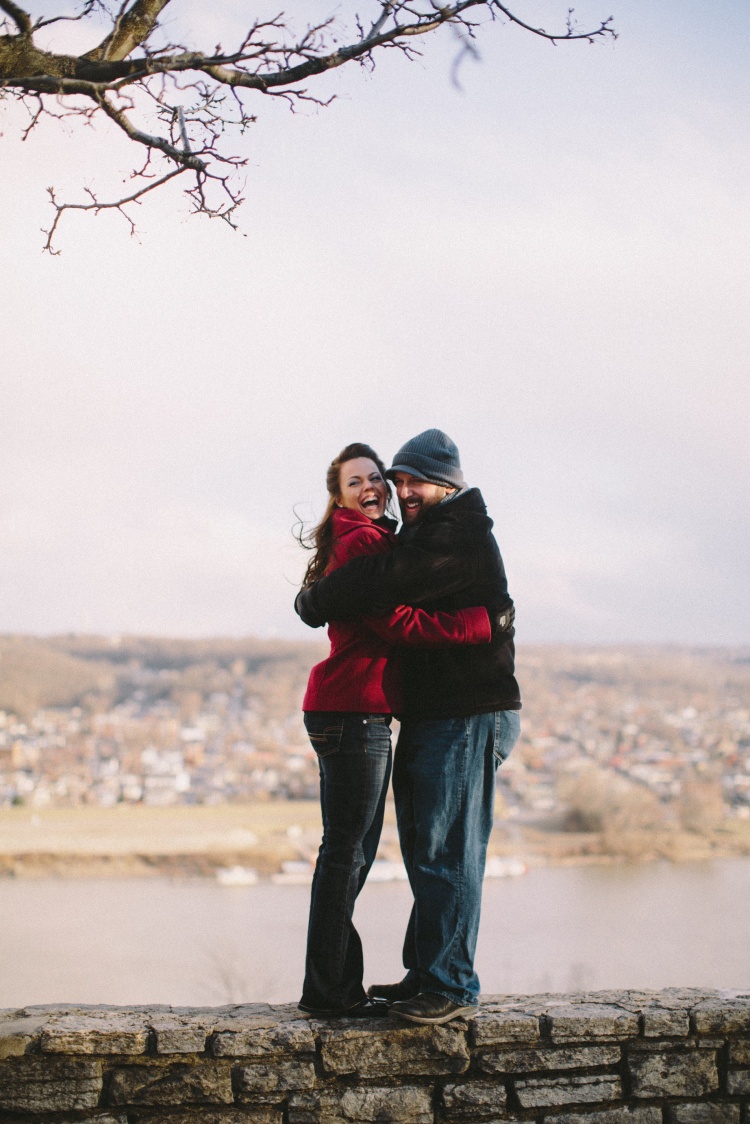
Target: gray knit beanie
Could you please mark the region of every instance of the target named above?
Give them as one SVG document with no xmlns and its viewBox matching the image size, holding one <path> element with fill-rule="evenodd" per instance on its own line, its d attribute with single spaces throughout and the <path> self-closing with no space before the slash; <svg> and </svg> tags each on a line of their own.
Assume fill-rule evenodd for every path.
<svg viewBox="0 0 750 1124">
<path fill-rule="evenodd" d="M 464 482 L 457 445 L 440 429 L 428 429 L 404 444 L 395 455 L 393 464 L 386 474 L 390 479 L 397 472 L 406 472 L 414 476 L 427 481 L 461 488 Z"/>
</svg>

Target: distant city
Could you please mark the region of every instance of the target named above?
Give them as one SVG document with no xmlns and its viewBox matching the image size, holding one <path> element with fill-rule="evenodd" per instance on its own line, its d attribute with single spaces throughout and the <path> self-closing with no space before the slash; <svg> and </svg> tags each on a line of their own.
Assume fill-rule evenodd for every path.
<svg viewBox="0 0 750 1124">
<path fill-rule="evenodd" d="M 108 808 L 120 802 L 165 806 L 177 803 L 211 804 L 271 797 L 285 799 L 311 798 L 316 794 L 317 770 L 304 741 L 297 715 L 285 723 L 267 723 L 235 697 L 217 693 L 210 696 L 205 707 L 189 726 L 181 723 L 175 705 L 155 700 L 142 690 L 104 714 L 85 715 L 80 708 L 39 710 L 29 723 L 20 723 L 0 711 L 0 804 L 26 803 L 35 807 L 92 803 Z"/>
<path fill-rule="evenodd" d="M 156 806 L 318 798 L 318 770 L 299 711 L 307 671 L 320 654 L 319 646 L 252 641 L 164 641 L 144 639 L 67 637 L 45 641 L 0 637 L 0 806 L 50 806 L 139 804 Z M 750 652 L 653 648 L 534 647 L 521 647 L 517 670 L 524 698 L 522 739 L 498 774 L 499 816 L 508 820 L 547 819 L 568 830 L 599 830 L 608 818 L 625 816 L 641 828 L 653 817 L 676 816 L 684 827 L 722 818 L 750 819 Z"/>
</svg>

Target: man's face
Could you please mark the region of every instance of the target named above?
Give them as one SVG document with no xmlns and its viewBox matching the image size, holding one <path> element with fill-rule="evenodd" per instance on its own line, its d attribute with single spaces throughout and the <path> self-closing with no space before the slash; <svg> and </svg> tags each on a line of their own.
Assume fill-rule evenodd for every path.
<svg viewBox="0 0 750 1124">
<path fill-rule="evenodd" d="M 397 492 L 399 504 L 404 524 L 409 525 L 417 522 L 426 509 L 438 503 L 456 489 L 427 481 L 405 472 L 396 472 L 393 477 Z"/>
</svg>

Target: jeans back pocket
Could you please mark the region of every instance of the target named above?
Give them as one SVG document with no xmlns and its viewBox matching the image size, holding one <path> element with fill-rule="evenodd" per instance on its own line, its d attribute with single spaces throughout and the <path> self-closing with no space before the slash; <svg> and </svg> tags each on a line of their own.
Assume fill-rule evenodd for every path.
<svg viewBox="0 0 750 1124">
<path fill-rule="evenodd" d="M 318 758 L 327 757 L 339 751 L 343 729 L 342 725 L 329 726 L 319 730 L 308 730 L 308 735 L 312 746 Z"/>
</svg>

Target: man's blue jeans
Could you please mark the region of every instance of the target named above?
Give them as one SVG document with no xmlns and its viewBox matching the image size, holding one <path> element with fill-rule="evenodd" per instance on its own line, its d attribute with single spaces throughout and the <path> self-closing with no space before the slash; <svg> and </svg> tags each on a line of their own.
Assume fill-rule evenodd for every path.
<svg viewBox="0 0 750 1124">
<path fill-rule="evenodd" d="M 496 767 L 509 755 L 520 734 L 520 719 L 517 711 L 500 711 L 454 719 L 403 721 L 394 762 L 394 791 L 401 848 L 414 898 L 403 951 L 406 980 L 422 991 L 439 994 L 465 1007 L 478 1003 L 479 981 L 474 969 L 486 852 L 493 820 Z"/>
<path fill-rule="evenodd" d="M 391 769 L 390 715 L 329 712 L 306 712 L 304 719 L 308 734 L 319 760 L 323 834 L 312 885 L 305 972 L 302 1000 L 305 1006 L 332 1010 L 351 1007 L 364 998 L 362 945 L 352 920 L 355 903 L 376 855 L 382 827 L 384 809 Z"/>
</svg>

